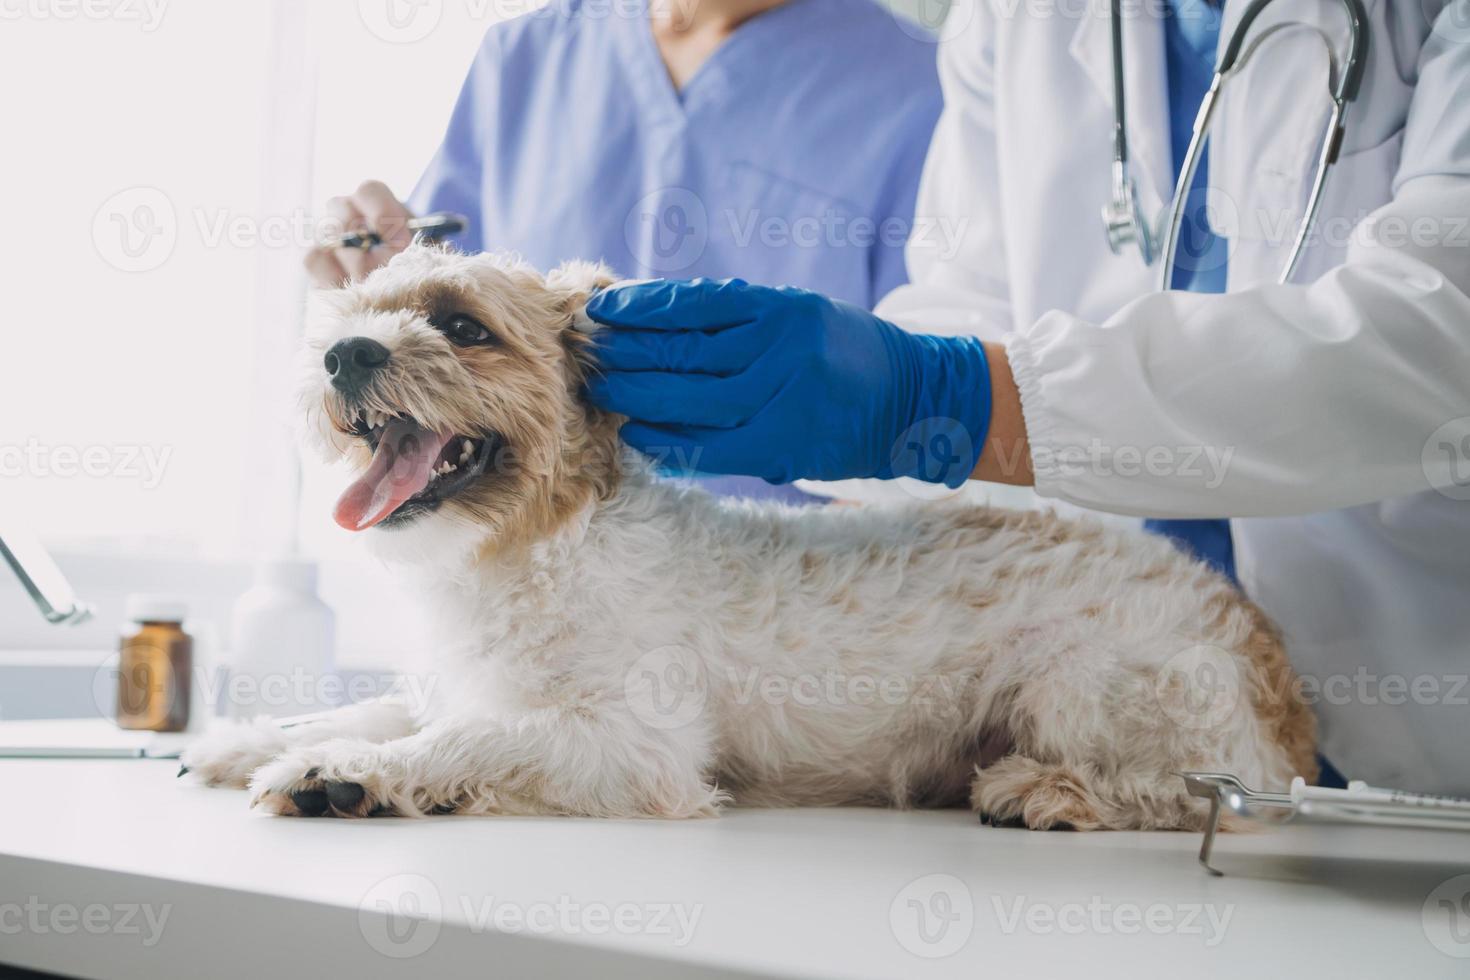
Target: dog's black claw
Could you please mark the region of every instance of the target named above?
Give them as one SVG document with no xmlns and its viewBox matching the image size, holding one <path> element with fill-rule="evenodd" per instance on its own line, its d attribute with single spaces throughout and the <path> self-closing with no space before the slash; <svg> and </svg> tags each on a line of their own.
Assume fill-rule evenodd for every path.
<svg viewBox="0 0 1470 980">
<path fill-rule="evenodd" d="M 1027 826 L 1023 818 L 1019 815 L 1005 818 L 991 818 L 991 826 L 1003 828 L 1024 828 Z"/>
<path fill-rule="evenodd" d="M 340 781 L 333 781 L 326 784 L 326 795 L 332 807 L 339 812 L 349 813 L 355 811 L 365 796 L 365 792 L 362 786 L 356 783 Z"/>
<path fill-rule="evenodd" d="M 290 794 L 291 801 L 304 816 L 320 816 L 327 812 L 330 800 L 327 793 L 321 790 L 310 789 L 296 790 Z"/>
<path fill-rule="evenodd" d="M 181 764 L 175 778 L 181 778 L 191 771 L 189 767 Z"/>
</svg>

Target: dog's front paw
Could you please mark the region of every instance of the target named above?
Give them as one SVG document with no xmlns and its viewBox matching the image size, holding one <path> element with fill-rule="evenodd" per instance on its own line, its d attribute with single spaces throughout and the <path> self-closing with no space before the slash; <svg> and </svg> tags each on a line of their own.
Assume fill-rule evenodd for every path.
<svg viewBox="0 0 1470 980">
<path fill-rule="evenodd" d="M 283 730 L 269 718 L 260 718 L 253 721 L 239 721 L 215 725 L 190 744 L 182 753 L 179 775 L 192 774 L 210 786 L 245 789 L 252 773 L 286 750 L 287 743 Z"/>
<path fill-rule="evenodd" d="M 250 781 L 251 806 L 281 816 L 321 816 L 354 818 L 390 814 L 396 812 L 389 802 L 390 775 L 383 761 L 380 746 L 356 740 L 337 740 L 288 752 L 257 770 Z"/>
</svg>

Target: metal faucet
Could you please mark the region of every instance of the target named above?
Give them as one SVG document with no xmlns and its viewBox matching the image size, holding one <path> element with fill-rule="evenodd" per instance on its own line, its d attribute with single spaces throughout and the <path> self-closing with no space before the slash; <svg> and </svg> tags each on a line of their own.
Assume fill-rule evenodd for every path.
<svg viewBox="0 0 1470 980">
<path fill-rule="evenodd" d="M 90 620 L 94 610 L 90 605 L 78 599 L 62 573 L 51 557 L 31 534 L 0 522 L 0 555 L 12 569 L 46 620 L 53 625 L 75 625 Z"/>
</svg>

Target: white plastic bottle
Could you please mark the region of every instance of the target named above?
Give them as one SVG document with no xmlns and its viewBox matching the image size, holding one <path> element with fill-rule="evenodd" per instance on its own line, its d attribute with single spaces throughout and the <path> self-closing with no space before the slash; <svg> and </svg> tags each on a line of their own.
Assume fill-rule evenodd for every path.
<svg viewBox="0 0 1470 980">
<path fill-rule="evenodd" d="M 312 562 L 296 559 L 273 559 L 257 564 L 253 586 L 237 600 L 233 611 L 230 650 L 230 669 L 226 689 L 227 715 L 246 718 L 261 715 L 280 717 L 309 713 L 335 706 L 338 685 L 335 673 L 335 616 L 317 594 L 317 566 Z"/>
</svg>

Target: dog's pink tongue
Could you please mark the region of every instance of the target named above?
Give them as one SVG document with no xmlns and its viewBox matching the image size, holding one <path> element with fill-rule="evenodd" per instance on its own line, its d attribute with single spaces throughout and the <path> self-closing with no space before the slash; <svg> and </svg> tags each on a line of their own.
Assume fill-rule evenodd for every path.
<svg viewBox="0 0 1470 980">
<path fill-rule="evenodd" d="M 439 454 L 453 436 L 453 431 L 435 433 L 408 421 L 394 420 L 386 425 L 368 470 L 342 494 L 335 507 L 334 519 L 341 527 L 355 531 L 367 529 L 384 520 L 405 501 L 428 485 Z"/>
</svg>

